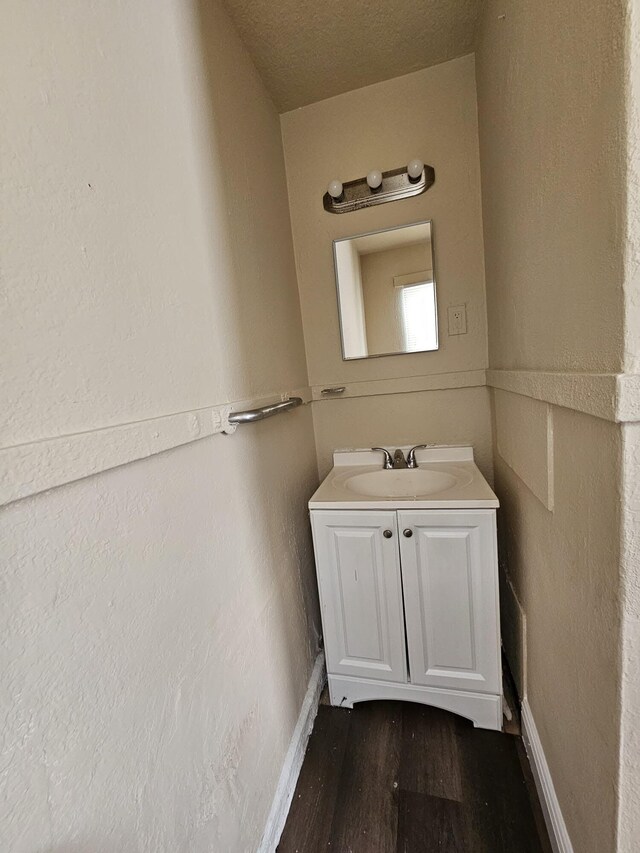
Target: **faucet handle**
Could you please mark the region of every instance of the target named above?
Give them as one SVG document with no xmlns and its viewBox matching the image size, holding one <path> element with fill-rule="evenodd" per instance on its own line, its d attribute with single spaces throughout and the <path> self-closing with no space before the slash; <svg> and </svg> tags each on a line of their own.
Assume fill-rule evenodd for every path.
<svg viewBox="0 0 640 853">
<path fill-rule="evenodd" d="M 415 457 L 415 450 L 429 447 L 425 444 L 420 444 L 411 448 L 408 454 L 407 459 L 407 468 L 417 468 L 418 464 Z"/>
<path fill-rule="evenodd" d="M 390 453 L 386 448 L 380 447 L 372 447 L 371 450 L 374 451 L 381 451 L 384 455 L 384 459 L 383 468 L 387 470 L 393 469 L 393 460 Z"/>
</svg>

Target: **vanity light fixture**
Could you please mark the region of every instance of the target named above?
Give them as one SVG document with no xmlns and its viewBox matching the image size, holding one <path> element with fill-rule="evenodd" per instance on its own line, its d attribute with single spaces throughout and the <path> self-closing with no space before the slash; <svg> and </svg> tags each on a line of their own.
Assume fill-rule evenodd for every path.
<svg viewBox="0 0 640 853">
<path fill-rule="evenodd" d="M 418 195 L 427 191 L 435 181 L 435 171 L 432 166 L 424 164 L 422 160 L 416 158 L 409 161 L 406 167 L 383 172 L 376 169 L 372 170 L 364 177 L 343 183 L 337 179 L 331 181 L 323 198 L 323 204 L 325 211 L 333 213 L 342 213 L 354 211 L 363 208 Z"/>
</svg>

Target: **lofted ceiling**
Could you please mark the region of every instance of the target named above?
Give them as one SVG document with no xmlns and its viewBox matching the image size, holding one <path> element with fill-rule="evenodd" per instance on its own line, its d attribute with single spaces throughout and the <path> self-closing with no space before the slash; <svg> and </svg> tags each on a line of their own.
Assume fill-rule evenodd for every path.
<svg viewBox="0 0 640 853">
<path fill-rule="evenodd" d="M 329 0 L 225 0 L 225 4 L 235 24 L 279 110 L 283 112 L 373 83 L 392 78 L 472 52 L 476 20 L 482 0 Z"/>
</svg>

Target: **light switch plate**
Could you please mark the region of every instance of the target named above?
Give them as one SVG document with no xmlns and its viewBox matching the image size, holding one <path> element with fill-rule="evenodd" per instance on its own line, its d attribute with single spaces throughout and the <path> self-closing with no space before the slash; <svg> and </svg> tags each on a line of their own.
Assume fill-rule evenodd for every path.
<svg viewBox="0 0 640 853">
<path fill-rule="evenodd" d="M 460 304 L 462 305 L 448 306 L 448 333 L 450 336 L 467 334 L 466 304 Z"/>
</svg>

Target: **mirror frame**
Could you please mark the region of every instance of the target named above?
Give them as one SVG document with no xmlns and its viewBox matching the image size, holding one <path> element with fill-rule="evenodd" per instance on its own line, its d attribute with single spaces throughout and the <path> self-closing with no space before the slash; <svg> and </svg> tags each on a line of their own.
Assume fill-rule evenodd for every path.
<svg viewBox="0 0 640 853">
<path fill-rule="evenodd" d="M 439 322 L 438 316 L 437 293 L 436 261 L 434 245 L 434 230 L 432 218 L 390 227 L 339 238 L 332 240 L 334 275 L 335 281 L 341 352 L 343 361 L 352 361 L 395 356 L 404 356 L 417 355 L 438 351 L 440 347 Z M 434 292 L 434 311 L 436 348 L 427 350 L 398 351 L 386 353 L 377 353 L 365 356 L 346 356 L 343 325 L 342 320 L 336 244 L 351 240 L 414 226 L 430 224 L 431 249 Z"/>
</svg>

